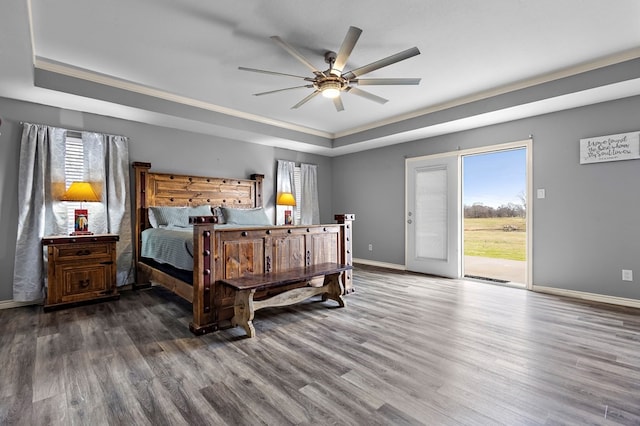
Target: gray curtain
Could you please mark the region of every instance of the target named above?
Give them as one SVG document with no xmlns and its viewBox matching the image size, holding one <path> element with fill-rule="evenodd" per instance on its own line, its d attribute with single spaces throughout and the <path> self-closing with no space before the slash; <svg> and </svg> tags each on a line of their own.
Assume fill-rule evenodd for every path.
<svg viewBox="0 0 640 426">
<path fill-rule="evenodd" d="M 85 167 L 87 174 L 84 179 L 91 182 L 104 182 L 101 194 L 102 203 L 88 203 L 84 206 L 89 209 L 90 230 L 95 233 L 106 233 L 117 234 L 121 237 L 116 245 L 117 257 L 117 285 L 119 286 L 133 282 L 132 238 L 131 233 L 129 183 L 128 139 L 122 136 L 110 135 L 88 132 L 82 132 Z"/>
<path fill-rule="evenodd" d="M 67 233 L 67 210 L 63 202 L 58 201 L 64 192 L 65 129 L 28 123 L 23 123 L 19 171 L 18 206 L 19 211 L 13 286 L 13 300 L 18 301 L 35 301 L 42 298 L 46 274 L 45 270 L 46 258 L 40 239 L 46 235 L 63 235 Z M 126 137 L 84 132 L 82 134 L 86 175 L 85 180 L 104 183 L 101 193 L 103 203 L 88 203 L 84 206 L 89 210 L 90 228 L 94 233 L 119 233 L 117 285 L 123 285 L 133 281 L 132 268 L 130 210 L 130 203 L 128 195 L 129 176 L 128 167 L 128 142 Z"/>
<path fill-rule="evenodd" d="M 58 235 L 66 233 L 66 226 L 60 227 L 59 223 L 63 221 L 64 209 L 57 206 L 53 193 L 54 187 L 51 182 L 64 182 L 64 164 L 64 130 L 47 126 L 24 123 L 21 144 L 18 186 L 18 222 L 13 284 L 13 301 L 35 301 L 43 298 L 43 283 L 46 275 L 44 269 L 44 253 L 40 239 L 45 235 Z M 48 216 L 52 220 L 44 220 Z"/>
<path fill-rule="evenodd" d="M 301 224 L 305 225 L 318 224 L 320 223 L 317 177 L 317 165 L 307 164 L 301 163 L 301 200 L 297 201 L 301 203 L 300 213 L 301 217 Z"/>
<path fill-rule="evenodd" d="M 106 199 L 107 209 L 107 228 L 110 233 L 121 235 L 116 247 L 117 251 L 117 281 L 119 286 L 134 282 L 134 270 L 132 240 L 131 213 L 129 190 L 130 181 L 129 174 L 128 139 L 122 136 L 106 135 L 108 152 L 107 159 L 107 172 L 106 176 L 107 186 L 107 195 Z"/>
<path fill-rule="evenodd" d="M 295 196 L 296 192 L 295 189 L 295 179 L 294 175 L 295 171 L 295 162 L 283 160 L 277 160 L 276 187 L 276 202 L 278 195 L 282 192 L 290 192 Z M 287 208 L 284 206 L 276 206 L 276 224 L 284 224 L 284 212 Z M 296 200 L 297 204 L 300 200 Z"/>
</svg>

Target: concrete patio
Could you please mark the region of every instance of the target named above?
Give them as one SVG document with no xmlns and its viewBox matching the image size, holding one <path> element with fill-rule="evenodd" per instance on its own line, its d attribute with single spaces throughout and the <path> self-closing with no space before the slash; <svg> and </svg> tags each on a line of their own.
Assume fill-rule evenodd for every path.
<svg viewBox="0 0 640 426">
<path fill-rule="evenodd" d="M 526 284 L 526 261 L 517 261 L 513 260 L 489 258 L 473 256 L 465 256 L 464 261 L 463 270 L 465 275 L 470 275 L 507 281 L 513 283 L 522 284 Z"/>
</svg>

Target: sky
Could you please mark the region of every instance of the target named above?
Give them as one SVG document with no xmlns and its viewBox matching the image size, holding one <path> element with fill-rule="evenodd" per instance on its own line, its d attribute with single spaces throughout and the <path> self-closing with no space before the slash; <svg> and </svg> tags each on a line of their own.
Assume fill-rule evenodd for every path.
<svg viewBox="0 0 640 426">
<path fill-rule="evenodd" d="M 519 194 L 525 193 L 526 185 L 526 149 L 521 149 L 502 151 L 484 154 L 463 156 L 463 205 L 471 205 L 481 203 L 486 206 L 496 207 L 510 203 L 522 204 Z"/>
</svg>

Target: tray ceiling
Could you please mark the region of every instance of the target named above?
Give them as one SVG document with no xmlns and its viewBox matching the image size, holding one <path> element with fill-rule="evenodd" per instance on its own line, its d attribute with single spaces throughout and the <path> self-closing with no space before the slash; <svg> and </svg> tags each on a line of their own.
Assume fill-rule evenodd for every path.
<svg viewBox="0 0 640 426">
<path fill-rule="evenodd" d="M 640 57 L 640 2 L 629 0 L 610 2 L 592 0 L 540 1 L 366 1 L 307 3 L 292 0 L 267 2 L 257 0 L 202 2 L 179 0 L 84 0 L 33 0 L 2 6 L 13 10 L 0 16 L 4 42 L 0 40 L 0 95 L 95 113 L 329 155 L 335 155 L 418 138 L 640 93 L 639 75 L 631 73 L 616 81 L 598 79 L 594 69 L 614 66 Z M 345 67 L 349 70 L 417 45 L 422 54 L 368 74 L 371 78 L 421 77 L 420 86 L 368 86 L 366 90 L 390 100 L 383 106 L 347 93 L 342 95 L 345 110 L 337 113 L 331 101 L 318 96 L 297 110 L 290 108 L 313 90 L 299 89 L 259 97 L 251 94 L 299 85 L 299 79 L 238 71 L 239 65 L 306 76 L 311 71 L 269 38 L 275 34 L 292 45 L 319 68 L 325 70 L 324 51 L 338 49 L 350 24 L 364 30 Z M 507 101 L 499 108 L 478 105 L 478 101 L 529 88 L 545 95 L 527 95 L 525 101 Z M 583 84 L 574 89 L 559 88 L 546 94 L 552 82 L 572 77 Z M 465 105 L 473 106 L 467 114 L 454 112 Z M 592 82 L 575 78 L 586 74 Z"/>
</svg>

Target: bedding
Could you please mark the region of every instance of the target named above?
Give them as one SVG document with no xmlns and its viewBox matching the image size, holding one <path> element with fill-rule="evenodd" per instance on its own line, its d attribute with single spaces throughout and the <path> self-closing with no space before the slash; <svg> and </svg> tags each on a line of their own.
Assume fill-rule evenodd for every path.
<svg viewBox="0 0 640 426">
<path fill-rule="evenodd" d="M 189 271 L 193 271 L 193 230 L 189 227 L 184 228 L 176 227 L 166 227 L 162 228 L 150 228 L 143 231 L 141 235 L 142 240 L 141 253 L 141 257 L 150 258 L 160 263 L 167 264 L 177 268 Z"/>
<path fill-rule="evenodd" d="M 193 226 L 159 225 L 159 227 L 143 230 L 141 234 L 141 257 L 150 259 L 162 264 L 167 264 L 179 269 L 189 271 L 193 271 Z M 246 225 L 226 223 L 221 225 L 216 225 L 216 229 L 231 229 L 240 228 L 244 229 L 257 228 L 263 228 L 266 226 L 260 224 Z"/>
</svg>

